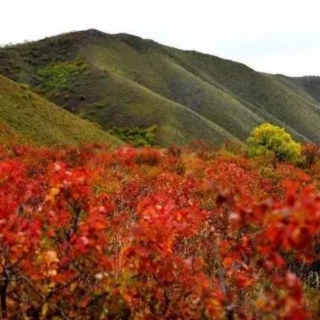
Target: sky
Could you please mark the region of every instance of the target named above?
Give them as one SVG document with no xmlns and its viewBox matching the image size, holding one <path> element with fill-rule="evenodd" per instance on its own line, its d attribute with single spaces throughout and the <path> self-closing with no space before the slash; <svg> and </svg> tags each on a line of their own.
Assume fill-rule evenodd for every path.
<svg viewBox="0 0 320 320">
<path fill-rule="evenodd" d="M 320 0 L 152 0 L 3 0 L 1 4 L 0 33 L 0 44 L 19 43 L 28 40 L 37 40 L 46 37 L 76 30 L 95 29 L 108 33 L 129 33 L 180 49 L 195 50 L 244 63 L 258 71 L 270 73 L 281 73 L 289 76 L 320 75 Z"/>
</svg>

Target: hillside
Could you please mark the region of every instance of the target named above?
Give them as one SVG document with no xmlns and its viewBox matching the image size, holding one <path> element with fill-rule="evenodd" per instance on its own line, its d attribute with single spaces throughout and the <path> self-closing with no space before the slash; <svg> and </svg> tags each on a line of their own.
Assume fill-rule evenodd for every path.
<svg viewBox="0 0 320 320">
<path fill-rule="evenodd" d="M 97 127 L 96 125 L 75 116 L 30 91 L 26 85 L 20 85 L 0 75 L 0 142 L 11 140 L 22 142 L 27 141 L 39 145 L 54 145 L 58 146 L 65 145 L 78 145 L 86 143 L 95 142 L 105 143 L 111 146 L 116 146 L 121 143 L 116 139 Z"/>
<path fill-rule="evenodd" d="M 0 49 L 0 73 L 18 82 L 27 83 L 37 92 L 58 105 L 74 113 L 100 124 L 103 129 L 108 130 L 115 126 L 120 127 L 140 126 L 145 127 L 157 125 L 157 143 L 166 146 L 173 143 L 184 144 L 197 139 L 219 144 L 227 140 L 245 140 L 252 128 L 263 122 L 270 122 L 284 127 L 301 141 L 320 141 L 320 104 L 316 86 L 306 88 L 303 81 L 289 79 L 282 76 L 264 74 L 256 72 L 245 65 L 192 51 L 184 51 L 164 46 L 152 41 L 125 34 L 111 35 L 94 30 L 89 30 L 54 37 L 31 43 Z"/>
<path fill-rule="evenodd" d="M 313 97 L 316 101 L 320 102 L 320 77 L 316 76 L 295 77 L 293 77 L 279 76 L 295 85 L 299 87 L 304 91 L 305 91 Z"/>
</svg>

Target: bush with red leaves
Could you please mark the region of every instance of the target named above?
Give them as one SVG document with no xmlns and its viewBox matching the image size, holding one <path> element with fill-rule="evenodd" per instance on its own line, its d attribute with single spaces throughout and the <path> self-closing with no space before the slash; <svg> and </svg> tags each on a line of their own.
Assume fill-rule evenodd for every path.
<svg viewBox="0 0 320 320">
<path fill-rule="evenodd" d="M 305 294 L 305 286 L 299 276 L 291 271 L 289 265 L 292 261 L 309 265 L 318 260 L 315 248 L 320 231 L 320 204 L 317 169 L 313 167 L 307 172 L 288 164 L 261 164 L 242 155 L 230 155 L 209 149 L 202 153 L 180 148 L 178 152 L 126 147 L 112 152 L 103 147 L 94 145 L 79 149 L 64 149 L 58 150 L 27 147 L 0 147 L 0 310 L 2 319 L 297 319 L 318 318 L 319 308 L 311 308 Z"/>
</svg>

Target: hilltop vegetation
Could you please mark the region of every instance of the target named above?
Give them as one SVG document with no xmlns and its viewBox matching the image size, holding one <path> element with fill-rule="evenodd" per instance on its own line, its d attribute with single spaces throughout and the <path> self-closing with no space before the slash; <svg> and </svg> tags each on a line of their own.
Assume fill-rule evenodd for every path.
<svg viewBox="0 0 320 320">
<path fill-rule="evenodd" d="M 38 145 L 58 146 L 69 145 L 77 145 L 91 143 L 95 142 L 104 143 L 113 147 L 122 145 L 119 140 L 98 128 L 98 126 L 73 115 L 34 93 L 25 85 L 19 85 L 0 75 L 0 141 L 5 142 L 13 141 L 18 142 L 31 142 Z"/>
<path fill-rule="evenodd" d="M 258 73 L 242 64 L 191 51 L 184 51 L 172 48 L 147 40 L 125 34 L 111 35 L 94 30 L 89 30 L 62 35 L 36 42 L 8 47 L 0 50 L 0 72 L 17 82 L 28 83 L 32 89 L 63 108 L 100 125 L 106 132 L 115 127 L 123 128 L 134 127 L 147 128 L 157 125 L 156 140 L 157 145 L 167 146 L 173 143 L 186 144 L 194 140 L 203 140 L 215 144 L 220 144 L 226 141 L 244 141 L 252 129 L 263 122 L 269 122 L 284 127 L 299 141 L 320 141 L 320 109 L 319 98 L 316 94 L 317 82 L 296 79 Z"/>
</svg>

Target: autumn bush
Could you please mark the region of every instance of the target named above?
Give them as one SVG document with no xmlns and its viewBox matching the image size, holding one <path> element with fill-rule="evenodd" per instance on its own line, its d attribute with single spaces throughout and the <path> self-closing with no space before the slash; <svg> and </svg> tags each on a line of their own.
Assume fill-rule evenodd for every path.
<svg viewBox="0 0 320 320">
<path fill-rule="evenodd" d="M 319 148 L 316 144 L 312 143 L 306 143 L 306 144 L 302 146 L 301 153 L 301 161 L 300 163 L 303 167 L 308 168 L 315 164 L 319 157 Z"/>
<path fill-rule="evenodd" d="M 271 153 L 280 161 L 286 161 L 292 163 L 296 163 L 299 159 L 301 151 L 301 146 L 298 142 L 294 141 L 290 134 L 284 130 L 286 129 L 267 123 L 264 123 L 253 130 L 250 136 L 247 141 L 249 148 L 249 156 L 264 156 L 269 153 Z"/>
<path fill-rule="evenodd" d="M 319 319 L 318 292 L 312 294 L 302 275 L 294 271 L 292 262 L 312 266 L 317 262 L 317 250 L 320 221 L 319 172 L 316 162 L 310 161 L 307 170 L 279 160 L 276 166 L 261 163 L 259 159 L 217 150 L 175 147 L 168 150 L 138 149 L 126 146 L 112 152 L 100 144 L 79 148 L 56 149 L 0 145 L 0 308 L 2 319 L 254 319 Z"/>
</svg>

